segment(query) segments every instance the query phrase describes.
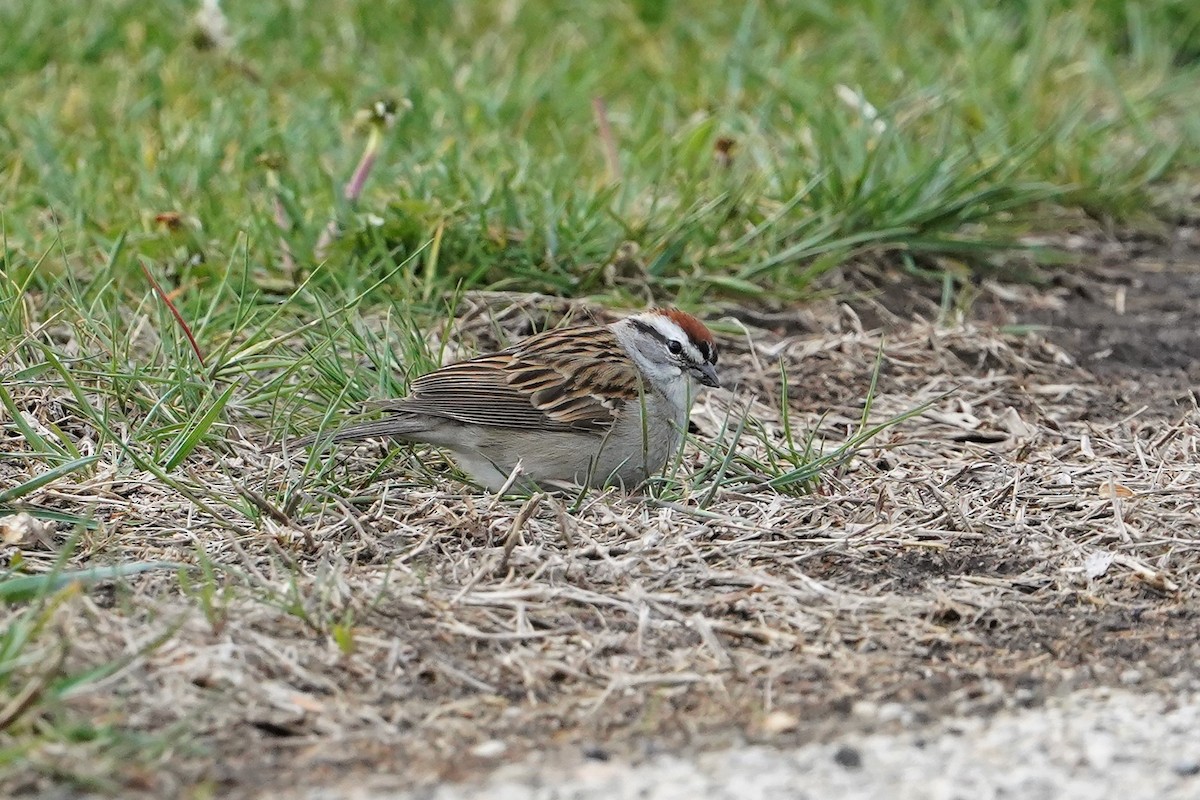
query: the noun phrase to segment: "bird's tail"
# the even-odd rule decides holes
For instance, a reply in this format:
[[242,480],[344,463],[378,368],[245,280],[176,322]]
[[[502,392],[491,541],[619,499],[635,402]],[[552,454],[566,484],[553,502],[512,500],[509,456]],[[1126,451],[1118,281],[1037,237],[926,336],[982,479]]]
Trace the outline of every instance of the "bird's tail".
[[422,423],[412,417],[403,415],[391,415],[382,419],[346,425],[332,432],[306,436],[286,442],[286,449],[303,449],[319,443],[321,449],[331,444],[346,441],[354,441],[380,437],[405,438],[407,434],[415,433],[423,427]]

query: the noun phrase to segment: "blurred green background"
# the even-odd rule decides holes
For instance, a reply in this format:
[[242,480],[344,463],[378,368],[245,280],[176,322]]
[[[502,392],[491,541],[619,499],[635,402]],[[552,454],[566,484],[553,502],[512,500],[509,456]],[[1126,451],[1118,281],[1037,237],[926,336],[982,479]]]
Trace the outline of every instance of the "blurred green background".
[[[351,298],[375,285],[388,294],[426,301],[455,288],[491,287],[565,294],[663,295],[689,302],[712,293],[802,298],[818,274],[849,259],[875,253],[915,271],[1002,268],[1005,249],[1026,232],[1062,230],[1092,219],[1147,228],[1173,218],[1195,188],[1200,125],[1197,105],[1200,5],[1193,2],[949,2],[566,2],[291,2],[227,4],[225,31],[196,19],[196,3],[128,1],[8,3],[1,5],[0,179],[7,272],[20,276],[41,261],[34,286],[68,268],[77,276],[140,280],[139,257],[166,282],[195,297],[235,260],[266,293],[286,292],[317,269],[309,287]],[[357,110],[382,98],[409,102],[386,133],[363,197],[348,204],[341,193],[369,137],[352,124]],[[313,255],[331,217],[344,232],[333,249]],[[297,263],[284,264],[282,236]]]

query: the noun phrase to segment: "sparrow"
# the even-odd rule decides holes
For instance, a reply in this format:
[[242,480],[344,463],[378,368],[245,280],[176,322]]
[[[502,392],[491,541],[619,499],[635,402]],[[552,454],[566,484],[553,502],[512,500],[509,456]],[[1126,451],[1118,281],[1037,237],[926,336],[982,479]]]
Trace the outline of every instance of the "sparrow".
[[[681,445],[698,386],[719,387],[717,346],[709,329],[694,316],[673,308],[655,308],[610,324],[569,327],[536,334],[502,351],[457,362],[414,379],[408,396],[378,405],[387,415],[378,420],[344,426],[321,443],[384,437],[443,448],[474,482],[494,492],[505,487],[519,463],[523,484],[571,483],[595,487],[616,484],[630,488],[659,473]],[[319,439],[313,435],[296,441],[294,446],[307,447]]]

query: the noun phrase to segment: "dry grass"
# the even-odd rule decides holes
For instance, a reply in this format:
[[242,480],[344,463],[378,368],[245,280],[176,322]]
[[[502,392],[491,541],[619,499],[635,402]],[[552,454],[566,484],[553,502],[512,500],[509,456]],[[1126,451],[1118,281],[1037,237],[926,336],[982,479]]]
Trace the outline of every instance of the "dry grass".
[[[1125,407],[1111,381],[1099,381],[1046,341],[967,326],[895,325],[884,339],[843,305],[822,314],[820,335],[727,335],[721,360],[736,389],[708,394],[694,416],[706,441],[747,406],[771,437],[780,433],[778,364],[788,371],[793,428],[837,444],[856,429],[879,347],[885,358],[871,416],[882,419],[930,402],[929,411],[892,428],[805,496],[785,496],[750,484],[719,489],[706,509],[697,507],[705,487],[676,496],[591,495],[578,504],[558,496],[500,501],[441,478],[433,487],[402,472],[324,500],[319,514],[267,517],[260,529],[206,512],[148,477],[103,471],[76,485],[66,479],[39,491],[39,503],[92,511],[105,525],[84,535],[74,562],[161,560],[207,565],[181,578],[161,573],[82,593],[52,615],[71,670],[129,656],[177,625],[169,639],[66,700],[68,709],[119,730],[155,734],[156,750],[125,759],[120,748],[43,741],[7,773],[7,793],[36,793],[64,779],[166,797],[205,784],[226,796],[320,784],[402,786],[442,778],[463,778],[529,752],[637,753],[744,738],[778,741],[810,739],[836,729],[909,724],[931,714],[1033,703],[1064,686],[1122,681],[1150,686],[1186,679],[1200,651],[1194,637],[1200,561],[1200,413],[1191,399],[1164,397],[1151,408]],[[188,470],[218,494],[274,496],[296,471],[247,441],[235,455],[192,459]],[[372,445],[337,452],[349,486],[373,470],[383,450]],[[535,304],[517,313],[467,315],[464,335],[486,343],[497,318],[516,331]],[[63,540],[23,543],[27,571],[49,569]],[[764,459],[763,444],[745,433],[738,446],[747,458]],[[684,471],[709,458],[691,448]],[[24,398],[35,409],[53,398]]]

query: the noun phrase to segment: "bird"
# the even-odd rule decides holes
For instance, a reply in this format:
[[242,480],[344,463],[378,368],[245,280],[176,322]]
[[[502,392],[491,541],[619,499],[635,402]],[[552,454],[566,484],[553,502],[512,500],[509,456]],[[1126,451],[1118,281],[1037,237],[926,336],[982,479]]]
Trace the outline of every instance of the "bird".
[[453,363],[413,379],[408,396],[378,404],[385,416],[377,420],[346,425],[327,437],[307,436],[292,443],[297,447],[382,437],[443,448],[470,480],[494,493],[512,485],[514,474],[521,484],[636,487],[661,471],[681,446],[698,387],[719,387],[717,345],[711,332],[697,317],[675,308],[655,307],[607,325],[583,325],[549,330],[529,337],[501,351]]

